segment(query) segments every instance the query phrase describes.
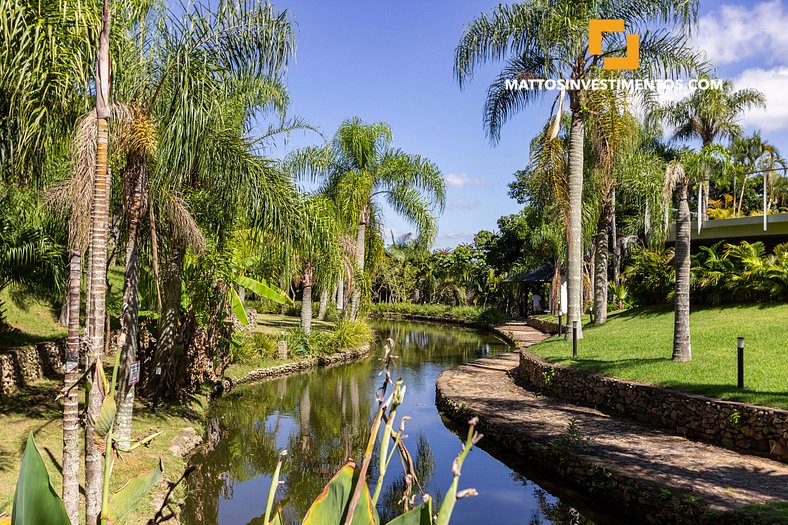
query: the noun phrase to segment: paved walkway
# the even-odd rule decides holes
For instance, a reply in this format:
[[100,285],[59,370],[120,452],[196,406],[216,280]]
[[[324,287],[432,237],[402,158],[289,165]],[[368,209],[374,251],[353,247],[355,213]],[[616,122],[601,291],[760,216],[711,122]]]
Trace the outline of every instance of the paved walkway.
[[[730,450],[694,441],[645,426],[635,421],[613,417],[591,408],[573,405],[558,399],[540,396],[514,384],[509,374],[519,363],[519,354],[515,352],[478,360],[445,372],[440,376],[437,385],[441,395],[477,415],[488,426],[521,433],[536,441],[553,439],[566,433],[570,419],[574,418],[581,431],[591,442],[580,453],[587,462],[605,465],[612,473],[654,481],[667,488],[691,493],[711,507],[720,510],[731,510],[748,504],[788,501],[788,465],[760,457],[740,454]],[[517,342],[517,348],[523,348],[549,337],[521,323],[513,323],[498,328]]]

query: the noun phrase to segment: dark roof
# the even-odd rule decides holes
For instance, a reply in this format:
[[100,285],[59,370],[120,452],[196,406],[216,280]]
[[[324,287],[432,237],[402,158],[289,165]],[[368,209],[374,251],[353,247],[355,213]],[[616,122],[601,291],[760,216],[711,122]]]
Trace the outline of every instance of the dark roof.
[[525,271],[506,278],[503,282],[515,282],[538,283],[544,283],[552,281],[554,270],[551,265],[545,265],[538,269]]

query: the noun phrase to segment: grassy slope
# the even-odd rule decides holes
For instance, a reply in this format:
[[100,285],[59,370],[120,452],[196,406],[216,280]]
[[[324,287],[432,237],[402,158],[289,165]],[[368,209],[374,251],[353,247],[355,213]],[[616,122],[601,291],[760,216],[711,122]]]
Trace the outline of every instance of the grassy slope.
[[66,336],[66,328],[59,325],[57,315],[52,309],[50,304],[32,298],[28,298],[9,289],[0,291],[0,299],[4,304],[6,312],[6,318],[9,324],[18,331],[8,334],[0,340],[0,348],[33,344]]
[[[726,399],[773,406],[788,410],[788,304],[783,305],[740,306],[694,309],[691,315],[692,361],[688,363],[675,363],[671,361],[673,325],[673,310],[668,308],[634,309],[611,314],[608,324],[598,327],[584,326],[584,339],[579,344],[579,360],[573,361],[571,357],[571,343],[553,338],[532,348],[533,352],[549,361],[576,366],[585,370],[642,382],[662,385]],[[737,367],[736,336],[745,336],[745,391],[736,389]]]

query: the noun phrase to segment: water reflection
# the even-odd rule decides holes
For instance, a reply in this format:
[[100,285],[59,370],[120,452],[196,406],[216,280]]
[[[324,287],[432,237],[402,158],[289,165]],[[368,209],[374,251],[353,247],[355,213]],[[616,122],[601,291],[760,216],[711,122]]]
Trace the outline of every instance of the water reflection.
[[[238,388],[213,404],[209,416],[207,447],[193,459],[196,470],[189,480],[188,495],[181,521],[186,524],[255,525],[262,522],[266,496],[279,449],[286,448],[290,454],[283,467],[284,481],[277,494],[286,523],[298,523],[334,472],[349,458],[358,459],[367,439],[370,420],[376,407],[375,392],[381,381],[376,348],[372,357],[356,363]],[[459,439],[444,426],[434,405],[434,382],[442,371],[459,363],[508,350],[505,344],[492,336],[467,329],[420,323],[384,322],[376,324],[381,340],[392,337],[398,356],[391,376],[403,378],[408,390],[398,414],[412,417],[407,426],[407,445],[415,459],[421,488],[438,501],[451,480],[451,463],[461,447]],[[459,525],[483,522],[502,524],[590,523],[577,512],[478,448],[472,451],[464,466],[461,487],[475,486],[480,496],[459,502],[452,524]],[[400,507],[404,484],[402,467],[393,460],[379,504],[382,524],[393,517]],[[372,475],[375,480],[377,461],[373,461]]]

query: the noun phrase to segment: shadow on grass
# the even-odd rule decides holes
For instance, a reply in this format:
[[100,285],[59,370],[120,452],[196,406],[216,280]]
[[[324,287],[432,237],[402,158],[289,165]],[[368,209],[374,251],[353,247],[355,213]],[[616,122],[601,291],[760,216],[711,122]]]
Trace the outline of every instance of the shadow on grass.
[[62,413],[61,405],[56,399],[60,391],[59,385],[55,382],[43,381],[26,386],[18,393],[8,397],[0,398],[0,412],[4,415],[22,415],[29,418],[38,419],[49,419],[61,417]]
[[20,331],[10,331],[2,336],[0,339],[0,352],[1,354],[3,349],[8,349],[26,346],[36,345],[37,344],[52,341],[56,337],[49,336],[28,334]]

